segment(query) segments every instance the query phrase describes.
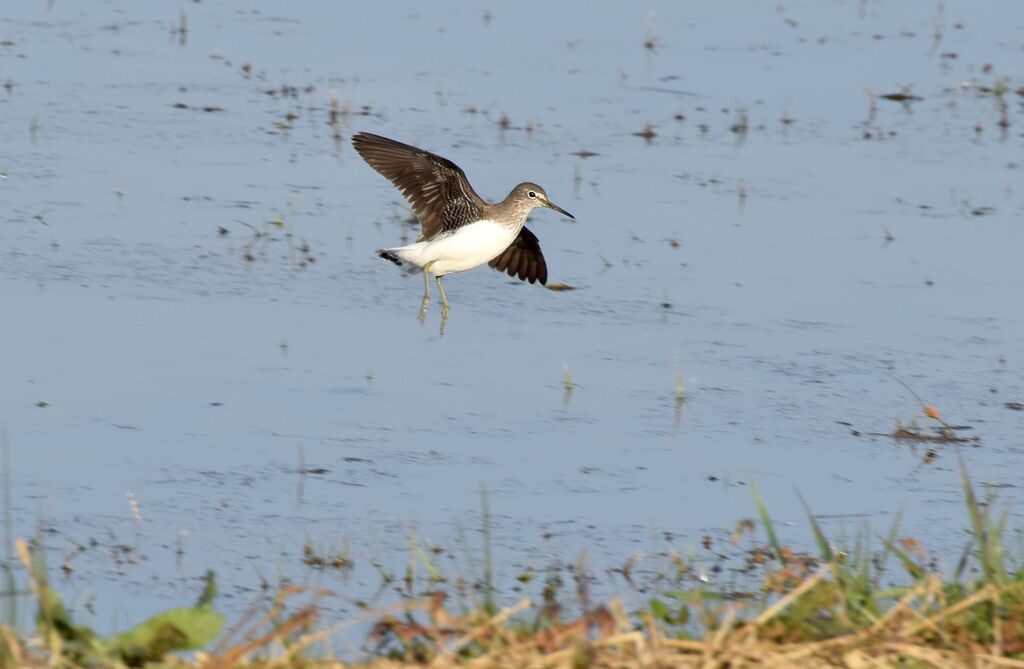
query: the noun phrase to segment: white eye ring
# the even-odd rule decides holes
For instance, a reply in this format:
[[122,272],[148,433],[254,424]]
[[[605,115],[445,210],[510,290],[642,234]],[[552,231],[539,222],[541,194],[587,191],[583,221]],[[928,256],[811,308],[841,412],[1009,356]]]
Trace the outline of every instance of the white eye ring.
[[532,198],[536,198],[537,196],[536,192],[532,191],[528,191],[528,197]]

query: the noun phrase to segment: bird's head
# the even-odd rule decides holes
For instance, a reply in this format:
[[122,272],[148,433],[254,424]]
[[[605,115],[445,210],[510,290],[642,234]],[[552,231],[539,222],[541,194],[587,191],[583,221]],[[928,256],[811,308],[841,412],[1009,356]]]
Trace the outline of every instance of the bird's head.
[[528,209],[532,209],[538,207],[545,207],[550,208],[572,219],[576,218],[573,215],[551,202],[543,188],[534,183],[526,182],[515,187],[510,195],[516,201],[520,203]]

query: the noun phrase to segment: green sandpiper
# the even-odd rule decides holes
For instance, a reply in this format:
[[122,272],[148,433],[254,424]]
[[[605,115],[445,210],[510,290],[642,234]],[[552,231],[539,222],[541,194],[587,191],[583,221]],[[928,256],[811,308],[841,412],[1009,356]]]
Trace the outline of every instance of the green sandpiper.
[[423,314],[429,301],[428,273],[434,275],[440,295],[443,315],[447,314],[449,305],[441,280],[443,276],[472,269],[484,264],[530,283],[547,282],[547,269],[538,238],[523,225],[533,208],[548,207],[574,220],[572,215],[550,201],[544,189],[534,183],[527,182],[517,185],[503,201],[492,204],[485,201],[474,191],[462,169],[446,158],[406,144],[370,133],[360,132],[352,138],[353,146],[368,164],[392,182],[409,202],[421,225],[421,234],[414,244],[377,250],[378,256],[400,265],[411,265],[423,271],[424,281]]

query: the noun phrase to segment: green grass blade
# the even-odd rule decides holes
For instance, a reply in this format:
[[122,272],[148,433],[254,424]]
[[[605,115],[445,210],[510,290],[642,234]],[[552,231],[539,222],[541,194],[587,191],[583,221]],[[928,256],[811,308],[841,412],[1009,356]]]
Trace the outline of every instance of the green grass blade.
[[888,542],[887,546],[890,552],[895,555],[907,572],[915,582],[919,580],[925,576],[925,571],[904,551],[899,548],[892,542]]
[[1008,509],[1004,509],[1000,515],[999,520],[993,525],[990,528],[988,537],[990,542],[990,554],[993,560],[993,569],[995,570],[999,583],[1006,583],[1008,579],[1005,563],[1005,531],[1008,520]]
[[441,573],[421,548],[415,538],[410,536],[409,540],[411,548],[414,553],[427,570],[432,581],[437,582],[443,582],[445,579]]
[[898,532],[901,521],[902,510],[897,510],[894,516],[893,522],[888,533],[882,539],[883,550],[878,558],[878,566],[877,571],[880,577],[885,570],[889,557],[892,553],[891,547],[895,545]]
[[755,483],[751,482],[750,489],[759,514],[760,520],[768,537],[770,546],[781,564],[785,564],[785,560],[783,550],[778,538],[764,502]]
[[3,467],[2,479],[4,538],[4,560],[3,564],[5,600],[3,609],[4,623],[13,626],[17,624],[17,598],[16,591],[17,585],[13,568],[15,564],[11,494],[12,482],[10,455],[10,446],[8,438],[6,424],[0,427],[0,463]]
[[484,558],[483,572],[484,599],[484,610],[493,615],[498,610],[495,598],[495,592],[493,574],[493,562],[491,532],[491,523],[488,498],[486,486],[482,486],[481,491],[482,521],[482,531]]
[[962,486],[964,490],[966,504],[985,581],[991,583],[999,583],[999,573],[1001,569],[996,569],[996,562],[992,553],[988,512],[982,510],[970,479],[961,454],[959,457]]
[[[821,555],[822,560],[831,563],[835,569],[837,565],[834,553],[825,535],[816,519],[805,500],[799,491],[795,491],[807,515]],[[837,576],[839,575],[837,570]]]
[[973,541],[973,540],[966,542],[953,574],[952,581],[955,583],[959,583],[963,576],[969,563]]
[[13,568],[6,561],[0,564],[0,573],[2,573],[2,597],[4,601],[2,624],[13,628],[18,624],[17,615],[17,600],[18,596],[17,587],[17,580]]
[[871,572],[871,559],[869,547],[869,531],[865,523],[858,535],[855,551],[850,562],[852,578],[850,584],[852,589],[851,593],[855,592],[861,605],[873,600]]

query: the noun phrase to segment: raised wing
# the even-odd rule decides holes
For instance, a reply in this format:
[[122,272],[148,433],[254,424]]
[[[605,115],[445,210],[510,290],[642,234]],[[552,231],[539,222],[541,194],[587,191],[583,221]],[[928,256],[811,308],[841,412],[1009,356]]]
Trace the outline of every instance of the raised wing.
[[486,204],[472,188],[462,170],[452,162],[438,155],[377,135],[363,132],[355,135],[352,140],[355,148],[368,164],[391,181],[408,200],[422,227],[421,239],[430,239],[442,232],[450,231],[479,219]]
[[543,285],[547,283],[547,270],[546,263],[541,250],[538,238],[531,232],[527,228],[523,227],[514,241],[504,252],[488,263],[491,267],[532,284],[538,281]]

